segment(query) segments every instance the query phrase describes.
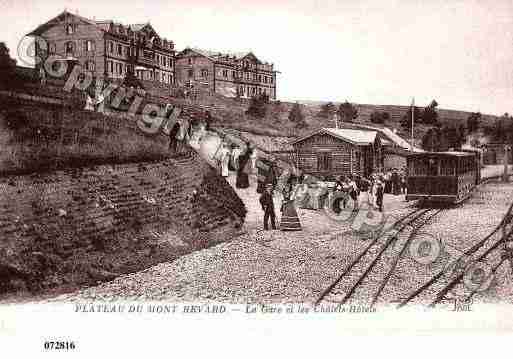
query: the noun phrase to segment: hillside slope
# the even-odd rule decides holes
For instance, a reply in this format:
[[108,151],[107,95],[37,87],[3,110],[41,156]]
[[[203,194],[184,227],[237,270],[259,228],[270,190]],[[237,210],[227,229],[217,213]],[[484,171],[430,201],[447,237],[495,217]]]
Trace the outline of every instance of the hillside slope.
[[[245,112],[249,106],[249,100],[228,98],[217,95],[209,96],[204,95],[194,100],[173,99],[174,104],[178,104],[198,106],[210,111],[216,118],[216,126],[225,127],[261,136],[280,137],[293,137],[300,136],[320,127],[335,127],[334,119],[322,118],[319,114],[323,103],[309,101],[299,102],[305,118],[305,127],[299,127],[287,118],[294,103],[278,101],[267,105],[267,113],[265,117],[260,119],[249,116]],[[390,113],[390,119],[384,125],[397,130],[399,134],[406,138],[410,138],[410,133],[405,132],[400,125],[400,121],[410,108],[409,106],[386,105],[356,104],[358,111],[358,118],[353,122],[368,125],[373,125],[370,121],[371,114],[375,111]],[[439,120],[444,125],[458,127],[462,125],[466,126],[466,122],[471,112],[443,109],[438,109]],[[417,122],[414,132],[415,142],[419,143],[424,134],[431,127]],[[481,124],[487,126],[491,125],[500,117],[483,113]]]

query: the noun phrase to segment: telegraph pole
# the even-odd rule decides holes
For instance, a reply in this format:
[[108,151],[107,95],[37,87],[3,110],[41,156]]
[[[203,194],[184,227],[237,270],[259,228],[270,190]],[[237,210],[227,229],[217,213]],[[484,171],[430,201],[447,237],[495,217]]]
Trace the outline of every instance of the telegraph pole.
[[511,146],[509,145],[504,145],[504,150],[503,163],[504,167],[503,180],[504,182],[508,182],[509,178],[508,171],[508,163],[509,153],[511,150]]
[[412,98],[411,115],[411,119],[412,117],[411,124],[411,152],[413,152],[414,144],[413,146],[414,140],[414,107],[415,109],[414,97]]

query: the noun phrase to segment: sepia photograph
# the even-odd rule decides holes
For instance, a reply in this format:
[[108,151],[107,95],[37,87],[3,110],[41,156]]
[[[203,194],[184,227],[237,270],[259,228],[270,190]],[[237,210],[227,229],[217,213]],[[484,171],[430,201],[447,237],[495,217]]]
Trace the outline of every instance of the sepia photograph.
[[[229,347],[238,358],[258,353],[245,347],[244,340],[294,340],[298,345],[270,356],[321,356],[303,329],[317,333],[316,340],[345,343],[342,335],[407,333],[442,334],[470,333],[505,334],[513,332],[513,7],[511,0],[351,0],[327,1],[113,0],[0,0],[4,24],[0,31],[0,347],[15,347],[14,353],[82,355],[160,355],[180,341],[199,352],[173,350],[174,356],[194,357],[214,354],[212,346]],[[363,356],[364,341],[350,340],[359,345],[343,354]],[[376,344],[373,355],[383,355]]]

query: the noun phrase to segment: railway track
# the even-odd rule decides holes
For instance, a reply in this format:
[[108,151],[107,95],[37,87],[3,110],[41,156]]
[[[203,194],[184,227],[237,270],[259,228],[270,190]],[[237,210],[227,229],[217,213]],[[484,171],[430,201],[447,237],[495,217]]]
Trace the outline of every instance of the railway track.
[[[470,248],[451,256],[448,252],[433,264],[428,266],[410,261],[402,264],[402,271],[396,271],[416,236],[423,233],[421,229],[444,210],[433,208],[427,209],[417,208],[397,220],[388,231],[372,239],[369,243],[344,269],[338,277],[318,296],[315,305],[326,303],[345,304],[349,302],[372,306],[379,302],[398,303],[397,309],[411,303],[436,305],[447,299],[451,293],[457,293],[468,300],[481,292],[483,280],[488,280],[501,270],[510,261],[513,270],[513,252],[509,252],[509,256],[503,255],[507,240],[513,240],[513,202],[499,224],[484,238]],[[468,287],[468,267],[477,263],[477,269],[481,269],[481,286]],[[418,278],[403,278],[410,273],[416,273],[420,266],[424,266]],[[480,185],[496,180],[501,177],[492,177],[483,180]],[[404,270],[404,265],[408,267],[413,270]],[[412,280],[417,283],[411,285]]]
[[[469,299],[485,290],[501,267],[512,261],[513,258],[504,255],[507,242],[513,240],[513,204],[511,204],[501,221],[487,236],[461,254],[447,261],[440,270],[422,285],[407,295],[399,299],[397,308],[401,308],[409,304],[428,304],[431,308],[450,298],[451,293],[454,297]],[[472,276],[480,273],[477,277],[474,282]]]
[[387,232],[374,238],[364,249],[320,295],[315,302],[316,306],[325,302],[345,304],[350,301],[373,306],[378,300],[396,269],[398,264],[418,231],[444,209],[427,209],[419,208],[410,212],[396,221]]

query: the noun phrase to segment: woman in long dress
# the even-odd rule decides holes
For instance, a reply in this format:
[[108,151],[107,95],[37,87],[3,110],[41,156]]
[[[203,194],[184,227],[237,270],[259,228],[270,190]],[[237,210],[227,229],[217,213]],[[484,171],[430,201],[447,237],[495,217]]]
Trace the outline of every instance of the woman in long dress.
[[204,123],[199,123],[193,130],[192,135],[189,142],[189,145],[193,148],[197,150],[200,148],[200,143],[201,139],[205,136],[206,132]]
[[250,160],[252,154],[252,150],[249,144],[247,144],[245,152],[241,155],[238,158],[237,174],[236,181],[236,187],[239,188],[244,189],[249,187],[249,180],[247,172],[247,167]]
[[281,217],[280,230],[285,231],[301,231],[302,229],[297,212],[295,206],[295,202],[293,196],[293,183],[294,181],[291,176],[288,182],[287,186],[283,193],[284,198],[281,209],[282,215]]
[[222,147],[220,150],[218,155],[219,157],[221,169],[221,175],[224,177],[228,177],[229,175],[230,152],[225,143],[223,143]]

